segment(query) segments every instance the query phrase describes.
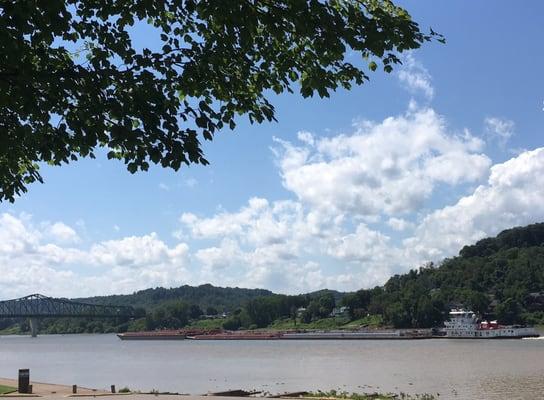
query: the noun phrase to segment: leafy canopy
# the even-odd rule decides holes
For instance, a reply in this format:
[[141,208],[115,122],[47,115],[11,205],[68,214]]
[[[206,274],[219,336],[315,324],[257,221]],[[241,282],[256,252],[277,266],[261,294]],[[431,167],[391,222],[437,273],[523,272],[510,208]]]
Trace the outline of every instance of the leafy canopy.
[[[347,89],[368,79],[367,72],[376,70],[379,64],[387,73],[400,61],[397,55],[434,39],[443,42],[443,37],[435,32],[423,33],[405,10],[386,0],[137,0],[4,0],[0,5],[0,200],[11,200],[27,191],[27,184],[42,180],[38,170],[40,161],[59,166],[84,157],[95,157],[96,148],[105,147],[108,157],[123,160],[130,172],[149,169],[150,162],[178,170],[182,164],[207,163],[200,146],[201,137],[209,141],[224,126],[234,129],[236,116],[247,115],[252,123],[275,120],[273,105],[266,99],[268,94],[299,91],[304,98],[316,94],[326,97],[340,86]],[[156,49],[138,46],[134,41],[134,28],[142,24],[151,24],[161,43]],[[345,60],[348,52],[358,53],[363,60],[355,65]]]

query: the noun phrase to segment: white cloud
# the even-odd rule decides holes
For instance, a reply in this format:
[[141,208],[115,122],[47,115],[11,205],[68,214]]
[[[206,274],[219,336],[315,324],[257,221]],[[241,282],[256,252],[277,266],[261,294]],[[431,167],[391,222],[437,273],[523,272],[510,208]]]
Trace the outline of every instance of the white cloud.
[[487,117],[484,121],[485,130],[488,136],[497,141],[503,147],[514,134],[515,128],[515,123],[512,121],[507,119],[495,117]]
[[219,247],[211,247],[200,249],[195,253],[195,256],[204,270],[205,274],[210,274],[210,278],[219,270],[234,266],[243,260],[244,256],[236,240],[228,239],[223,239]]
[[124,266],[132,268],[145,268],[149,266],[173,261],[177,258],[182,257],[187,253],[188,249],[187,245],[183,243],[172,249],[168,247],[165,243],[158,238],[157,234],[154,232],[148,235],[126,237],[119,240],[113,240],[101,242],[92,246],[89,253],[93,262],[100,265],[109,265]]
[[408,229],[414,228],[414,224],[406,220],[401,218],[392,217],[388,219],[387,224],[391,228],[396,231],[404,231]]
[[424,66],[414,58],[410,52],[403,60],[403,65],[397,74],[398,78],[405,88],[412,93],[421,93],[429,100],[434,97],[434,89],[432,85],[432,77]]
[[39,242],[41,237],[41,233],[30,226],[25,226],[25,215],[19,218],[7,213],[3,213],[0,217],[0,254],[8,256],[17,256],[24,253],[33,251]]
[[10,298],[38,292],[55,296],[68,296],[75,297],[100,294],[131,292],[135,290],[161,285],[168,286],[185,284],[190,277],[187,271],[189,249],[185,243],[180,243],[170,248],[154,234],[95,243],[88,249],[72,247],[77,243],[71,230],[64,223],[48,224],[34,224],[31,216],[23,215],[15,216],[4,212],[0,217],[0,291],[1,298]]
[[472,243],[484,237],[495,235],[502,230],[515,226],[544,221],[544,147],[526,152],[501,164],[493,165],[487,184],[478,187],[471,195],[463,197],[455,204],[435,211],[426,216],[416,230],[414,236],[405,240],[405,248],[415,262],[420,261],[437,260],[457,253],[463,245]]
[[371,230],[364,224],[359,224],[354,232],[335,238],[331,242],[327,252],[334,257],[347,261],[365,262],[370,261],[382,261],[386,257],[390,257],[389,250],[389,243],[390,238],[376,231]]
[[184,180],[184,185],[190,188],[191,188],[195,187],[198,183],[199,182],[195,179],[193,178],[189,178]]
[[281,146],[275,152],[285,188],[295,193],[302,203],[324,212],[345,213],[360,217],[367,216],[402,214],[419,210],[431,195],[437,184],[455,185],[467,182],[477,182],[487,175],[491,161],[482,151],[484,142],[465,131],[461,136],[448,132],[444,119],[431,109],[419,109],[401,116],[387,118],[380,123],[364,122],[359,123],[355,132],[317,140],[314,147],[298,146],[276,139]]
[[312,133],[305,131],[299,131],[297,134],[297,136],[298,140],[308,145],[312,146],[315,144],[315,140],[313,135],[312,134]]
[[169,247],[156,233],[97,242],[85,248],[74,242],[59,242],[51,234],[51,224],[34,223],[30,215],[0,214],[0,293],[6,298],[37,292],[60,296],[83,296],[104,293],[123,293],[154,286],[175,286],[208,282],[222,286],[266,287],[283,293],[296,293],[328,287],[349,290],[381,284],[391,275],[425,263],[456,254],[462,246],[510,227],[544,220],[544,148],[522,154],[504,163],[491,167],[488,179],[470,194],[461,198],[453,204],[421,215],[417,225],[403,218],[389,217],[382,222],[391,227],[400,238],[390,238],[381,231],[380,222],[371,228],[348,212],[321,212],[320,208],[298,201],[270,201],[260,198],[251,198],[245,206],[233,212],[223,210],[205,219],[185,212],[180,219],[185,236],[194,242],[194,252],[183,241]]
[[170,186],[162,182],[158,184],[159,189],[160,189],[164,191],[170,191]]
[[49,227],[49,232],[51,236],[55,239],[60,242],[71,243],[77,243],[80,239],[78,235],[74,229],[65,224],[61,222],[57,222]]

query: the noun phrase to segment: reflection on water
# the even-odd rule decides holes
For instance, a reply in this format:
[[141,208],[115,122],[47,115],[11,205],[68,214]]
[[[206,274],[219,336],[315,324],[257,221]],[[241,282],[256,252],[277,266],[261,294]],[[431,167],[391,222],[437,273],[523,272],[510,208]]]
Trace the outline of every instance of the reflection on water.
[[30,368],[32,380],[104,388],[112,384],[138,389],[197,393],[238,388],[263,390],[275,393],[284,391],[337,389],[360,392],[382,391],[386,392],[439,393],[441,399],[480,399],[484,400],[525,399],[544,399],[544,340],[434,340],[412,341],[261,341],[212,342],[198,341],[120,341],[113,335],[54,335],[33,339],[26,337],[0,337],[0,376],[15,378],[18,368]]

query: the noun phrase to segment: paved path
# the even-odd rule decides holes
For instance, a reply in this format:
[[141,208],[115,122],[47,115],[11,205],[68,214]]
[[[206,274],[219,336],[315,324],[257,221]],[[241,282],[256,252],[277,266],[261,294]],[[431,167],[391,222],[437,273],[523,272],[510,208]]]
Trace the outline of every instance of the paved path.
[[[65,397],[72,394],[72,386],[42,383],[31,381],[33,388],[33,395],[42,397]],[[107,394],[107,392],[99,390],[80,387],[78,387],[77,392],[78,394],[87,395],[94,395]],[[17,388],[18,384],[17,380],[13,379],[0,378],[0,385],[10,386]],[[2,397],[14,397],[18,396],[31,397],[28,395],[22,395],[15,393]]]

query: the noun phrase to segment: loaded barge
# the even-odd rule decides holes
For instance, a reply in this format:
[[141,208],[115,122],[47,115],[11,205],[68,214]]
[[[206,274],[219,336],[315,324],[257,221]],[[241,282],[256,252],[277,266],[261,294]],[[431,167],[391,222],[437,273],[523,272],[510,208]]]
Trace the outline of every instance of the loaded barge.
[[539,337],[539,333],[534,328],[516,325],[510,326],[501,325],[494,321],[479,321],[474,312],[454,309],[450,311],[450,319],[444,323],[444,328],[438,329],[370,330],[357,330],[353,331],[339,330],[320,331],[316,330],[280,331],[226,331],[219,329],[210,330],[196,329],[163,330],[158,331],[121,333],[117,335],[121,340],[409,340],[439,338],[444,339],[510,339],[530,337]]
[[205,331],[171,330],[169,331],[161,331],[139,332],[122,333],[117,335],[121,340],[395,340],[418,339],[427,339],[433,337],[431,330],[414,330],[346,331],[337,330],[333,331],[250,331]]
[[122,340],[184,340],[190,337],[201,335],[210,335],[219,334],[222,332],[219,330],[200,330],[178,329],[176,330],[158,330],[154,331],[132,332],[121,333],[116,335]]

